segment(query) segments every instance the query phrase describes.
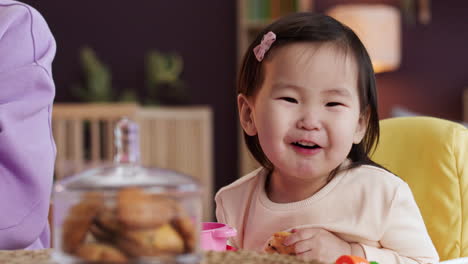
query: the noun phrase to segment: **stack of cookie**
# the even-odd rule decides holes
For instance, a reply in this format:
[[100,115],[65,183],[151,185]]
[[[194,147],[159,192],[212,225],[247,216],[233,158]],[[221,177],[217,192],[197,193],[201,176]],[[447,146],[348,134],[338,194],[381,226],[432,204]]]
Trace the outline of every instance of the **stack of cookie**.
[[117,194],[116,201],[113,206],[109,206],[102,195],[94,193],[88,193],[82,198],[81,202],[73,206],[64,222],[62,232],[62,251],[88,261],[99,261],[120,263],[125,262],[133,258],[148,257],[169,257],[181,254],[195,252],[197,231],[192,220],[177,200],[161,195],[146,193],[143,189],[132,187],[119,190]]

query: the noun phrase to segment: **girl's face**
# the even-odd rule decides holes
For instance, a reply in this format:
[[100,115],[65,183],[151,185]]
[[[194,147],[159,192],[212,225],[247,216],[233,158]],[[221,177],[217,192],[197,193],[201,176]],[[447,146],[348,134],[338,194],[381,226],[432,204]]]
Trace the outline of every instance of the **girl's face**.
[[275,167],[273,175],[287,176],[294,177],[298,180],[321,180],[326,181],[331,171],[339,166],[346,158],[351,149],[353,143],[359,143],[362,139],[366,130],[367,118],[360,115],[360,109],[357,82],[358,71],[357,66],[352,55],[345,55],[343,51],[332,44],[300,43],[294,43],[277,48],[263,63],[265,78],[257,94],[250,99],[240,94],[238,100],[242,124],[246,133],[252,136],[257,135],[263,151]]

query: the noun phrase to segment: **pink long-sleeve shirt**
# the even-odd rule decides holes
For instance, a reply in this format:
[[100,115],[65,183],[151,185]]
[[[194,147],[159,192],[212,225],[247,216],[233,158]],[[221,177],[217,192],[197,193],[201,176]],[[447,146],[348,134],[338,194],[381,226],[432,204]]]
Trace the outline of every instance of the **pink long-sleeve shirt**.
[[262,251],[267,241],[275,231],[287,231],[293,228],[313,227],[322,228],[333,233],[342,239],[350,243],[359,243],[364,250],[367,259],[384,264],[403,263],[438,263],[439,257],[426,229],[424,222],[408,185],[398,177],[380,168],[366,165],[339,173],[325,186],[311,197],[298,202],[281,204],[272,202],[268,197],[265,191],[265,181],[269,172],[262,168],[256,170],[220,190],[215,197],[217,207],[216,214],[218,221],[229,225],[237,229],[238,235],[230,240],[234,247],[258,251]]

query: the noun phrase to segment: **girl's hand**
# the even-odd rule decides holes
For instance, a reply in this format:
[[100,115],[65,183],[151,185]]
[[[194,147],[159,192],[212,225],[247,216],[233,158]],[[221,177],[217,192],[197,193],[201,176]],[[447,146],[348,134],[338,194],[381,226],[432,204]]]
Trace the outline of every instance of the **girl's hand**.
[[291,245],[295,245],[295,251],[297,256],[305,260],[317,260],[323,262],[334,263],[335,260],[342,255],[351,255],[352,251],[351,244],[341,239],[329,231],[319,228],[304,228],[306,229],[293,230],[291,235],[284,240],[283,244],[287,246]]

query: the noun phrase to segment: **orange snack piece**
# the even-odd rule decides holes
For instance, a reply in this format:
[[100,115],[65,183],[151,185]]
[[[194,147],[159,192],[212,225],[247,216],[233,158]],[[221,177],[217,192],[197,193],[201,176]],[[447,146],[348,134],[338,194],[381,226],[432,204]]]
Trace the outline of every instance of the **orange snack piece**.
[[369,262],[365,259],[361,257],[357,256],[349,255],[343,255],[336,260],[335,264],[369,264]]
[[287,246],[283,245],[283,240],[293,233],[289,232],[281,231],[282,232],[277,232],[273,234],[273,235],[268,242],[268,243],[265,249],[265,252],[270,253],[275,253],[291,255],[296,255],[294,245]]

